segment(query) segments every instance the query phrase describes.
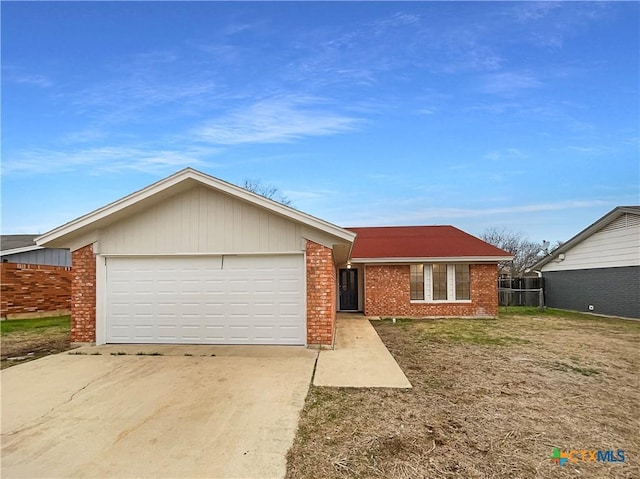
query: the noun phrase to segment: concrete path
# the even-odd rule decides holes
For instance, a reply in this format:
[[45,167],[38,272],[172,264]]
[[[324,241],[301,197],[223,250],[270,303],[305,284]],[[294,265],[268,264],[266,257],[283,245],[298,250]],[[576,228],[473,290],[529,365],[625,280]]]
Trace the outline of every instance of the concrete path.
[[368,387],[411,388],[411,385],[393,357],[389,352],[373,327],[364,316],[356,317],[339,315],[337,322],[337,336],[334,350],[320,350],[313,382],[314,386],[349,387]]
[[[222,347],[106,346],[77,350],[101,355],[71,355],[64,353],[9,368],[0,372],[2,408],[2,478],[9,478],[262,478],[282,478],[287,470],[285,456],[293,441],[299,416],[311,379],[317,351],[294,347]],[[159,356],[134,355],[143,351],[163,353]],[[129,355],[113,355],[109,353],[128,350]]]

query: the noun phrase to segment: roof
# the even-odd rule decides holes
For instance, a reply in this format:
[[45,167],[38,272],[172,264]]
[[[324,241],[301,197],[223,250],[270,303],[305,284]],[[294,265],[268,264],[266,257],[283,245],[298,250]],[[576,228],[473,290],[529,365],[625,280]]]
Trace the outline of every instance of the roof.
[[225,193],[263,208],[279,215],[322,231],[351,244],[355,236],[353,233],[335,225],[249,191],[245,189],[190,168],[186,168],[151,185],[65,224],[46,233],[36,239],[37,245],[52,247],[67,247],[66,240],[84,231],[104,227],[119,219],[139,210],[154,201],[168,197],[178,191],[192,187],[194,182]]
[[35,243],[35,239],[39,236],[35,234],[21,234],[17,235],[0,235],[0,255],[4,256],[5,255],[20,253],[39,249],[43,248]]
[[389,227],[369,227],[347,228],[357,234],[356,240],[352,252],[352,261],[390,262],[402,260],[415,260],[419,259],[434,260],[486,261],[490,262],[512,260],[513,256],[507,252],[452,226],[393,226]]
[[2,251],[25,247],[30,246],[35,246],[35,239],[39,236],[36,234],[19,234],[15,235],[0,235],[0,248]]
[[526,270],[531,271],[538,270],[558,256],[559,254],[564,253],[610,224],[625,214],[640,215],[640,206],[618,206],[606,214],[589,226],[581,231],[570,239],[544,257]]

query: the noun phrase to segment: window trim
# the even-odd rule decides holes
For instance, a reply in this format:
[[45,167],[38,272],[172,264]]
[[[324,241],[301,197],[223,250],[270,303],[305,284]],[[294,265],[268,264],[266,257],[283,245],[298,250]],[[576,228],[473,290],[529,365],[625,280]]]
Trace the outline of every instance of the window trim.
[[[467,304],[472,302],[471,297],[472,292],[471,277],[471,263],[460,263],[462,262],[450,263],[439,262],[437,263],[414,263],[410,265],[410,279],[409,298],[411,304],[444,304],[448,303],[463,304]],[[437,264],[446,266],[446,283],[447,299],[433,300],[433,265]],[[455,272],[456,266],[461,264],[467,265],[469,269],[469,299],[456,299],[456,276]],[[411,284],[412,266],[422,265],[423,273],[423,299],[411,299],[412,291]]]

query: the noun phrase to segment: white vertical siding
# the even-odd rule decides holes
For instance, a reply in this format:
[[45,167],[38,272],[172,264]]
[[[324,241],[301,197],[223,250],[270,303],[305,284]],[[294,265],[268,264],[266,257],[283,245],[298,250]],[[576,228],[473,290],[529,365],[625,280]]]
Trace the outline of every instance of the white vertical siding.
[[613,222],[576,245],[565,253],[565,258],[562,262],[557,258],[543,267],[541,271],[555,271],[632,266],[640,266],[640,223],[638,215],[625,214]]
[[247,253],[300,251],[302,228],[300,224],[238,199],[202,186],[197,186],[151,206],[144,210],[102,229],[99,234],[100,254],[160,254],[183,253]]

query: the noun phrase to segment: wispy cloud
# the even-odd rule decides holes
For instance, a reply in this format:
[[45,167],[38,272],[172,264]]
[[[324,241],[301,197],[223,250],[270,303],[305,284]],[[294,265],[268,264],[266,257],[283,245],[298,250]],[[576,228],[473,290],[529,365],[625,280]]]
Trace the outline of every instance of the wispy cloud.
[[518,2],[507,12],[516,23],[525,26],[519,30],[522,37],[535,45],[557,49],[563,47],[567,39],[576,35],[590,24],[608,13],[610,6],[605,2]]
[[555,10],[562,7],[561,3],[557,2],[551,2],[540,1],[536,2],[524,2],[517,5],[513,12],[516,19],[521,22],[526,22],[540,20],[546,18]]
[[515,72],[504,71],[485,75],[480,84],[480,89],[483,93],[490,94],[508,96],[513,96],[529,90],[541,87],[543,84],[536,76],[529,72]]
[[52,87],[55,83],[48,77],[41,74],[27,73],[18,71],[9,67],[4,69],[6,73],[3,74],[3,81],[29,86],[44,88]]
[[385,17],[380,18],[366,25],[366,27],[370,27],[375,35],[381,35],[386,33],[391,29],[402,28],[408,25],[414,25],[420,22],[421,18],[419,14],[403,12],[399,11]]
[[527,158],[527,156],[521,149],[515,148],[507,148],[503,149],[497,150],[492,150],[483,155],[484,159],[492,161],[514,160],[518,160]]
[[614,154],[617,150],[614,146],[598,145],[571,145],[567,147],[567,150],[588,156],[592,157],[595,156],[599,156],[610,155]]
[[501,68],[505,61],[502,55],[487,42],[483,40],[481,32],[477,32],[468,25],[463,28],[444,32],[436,38],[430,39],[430,45],[427,50],[428,56],[421,61],[429,70],[439,71],[449,74],[457,74],[467,72],[480,72],[495,71]]
[[133,171],[150,173],[172,171],[180,167],[195,166],[212,163],[206,160],[216,153],[218,149],[207,147],[188,147],[179,149],[148,148],[125,146],[116,146],[112,147],[95,147],[83,149],[68,150],[38,149],[23,150],[15,154],[5,155],[2,165],[2,175],[17,173],[28,174],[41,174],[53,172],[57,173],[76,170],[81,167],[86,171],[91,171],[95,173]]
[[76,115],[83,116],[96,123],[118,124],[127,122],[169,120],[182,116],[189,116],[232,95],[219,85],[221,81],[209,65],[201,63],[202,58],[194,54],[195,49],[203,56],[203,52],[190,45],[191,50],[187,52],[177,47],[173,50],[150,50],[132,54],[116,63],[103,64],[100,71],[90,75],[83,82],[81,88],[59,91],[56,97],[59,103]]
[[354,130],[361,121],[357,118],[329,109],[318,98],[291,95],[267,98],[208,121],[202,126],[194,130],[194,135],[202,141],[217,145],[230,145],[250,143],[271,143],[288,142],[304,137],[329,135]]
[[438,112],[438,108],[432,107],[424,107],[426,108],[421,108],[417,110],[417,113],[421,115],[432,115]]
[[[184,79],[171,82],[160,82],[150,78],[132,78],[123,80],[119,79],[97,84],[86,88],[74,93],[71,97],[71,104],[77,108],[80,113],[85,114],[96,120],[110,122],[117,122],[135,120],[150,110],[173,104],[177,107],[173,112],[177,114],[190,106],[197,106],[206,100],[213,101],[216,90],[216,83],[205,79]],[[60,100],[65,100],[66,94]]]
[[496,208],[477,208],[473,209],[457,208],[444,208],[438,207],[415,210],[406,214],[397,214],[397,211],[383,213],[379,212],[374,216],[368,216],[360,218],[353,224],[382,225],[415,224],[436,224],[444,221],[449,223],[455,220],[472,219],[494,217],[501,217],[512,215],[530,214],[547,212],[607,206],[609,202],[602,200],[568,200],[550,203],[529,204]]
[[103,140],[108,136],[108,133],[104,130],[92,128],[87,128],[67,134],[61,140],[66,143],[88,143]]

